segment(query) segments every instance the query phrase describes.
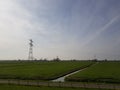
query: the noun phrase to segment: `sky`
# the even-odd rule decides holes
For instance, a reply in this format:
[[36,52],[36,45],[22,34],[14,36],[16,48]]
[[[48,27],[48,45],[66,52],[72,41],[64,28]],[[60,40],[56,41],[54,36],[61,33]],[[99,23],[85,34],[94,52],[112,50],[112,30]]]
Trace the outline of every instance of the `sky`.
[[34,58],[38,59],[45,58],[49,59],[49,60],[57,57],[57,55],[60,59],[67,60],[72,59],[87,60],[97,58],[97,59],[101,59],[120,60],[120,0],[0,0],[0,60],[28,59],[29,45],[29,39],[32,39],[34,42],[33,52]]

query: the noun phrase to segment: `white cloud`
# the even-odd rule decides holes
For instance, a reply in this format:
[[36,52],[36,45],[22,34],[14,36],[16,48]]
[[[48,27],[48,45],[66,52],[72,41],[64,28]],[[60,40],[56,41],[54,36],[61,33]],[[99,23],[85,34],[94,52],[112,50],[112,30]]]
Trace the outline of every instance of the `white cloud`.
[[88,44],[98,37],[99,35],[100,37],[100,34],[106,31],[107,29],[108,31],[108,28],[118,20],[119,20],[120,16],[120,15],[113,17],[109,22],[99,29],[94,33],[90,36],[92,37],[90,37],[83,43],[83,47],[84,46]]
[[20,56],[24,56],[23,55],[21,51],[23,50],[24,52],[25,48],[22,43],[26,43],[23,40],[27,39],[25,31],[25,27],[30,25],[29,20],[30,16],[29,12],[28,12],[24,9],[20,7],[18,3],[14,0],[0,0],[0,43],[1,41],[0,48],[1,52],[0,53],[2,55],[0,59],[8,59],[10,57],[15,58],[15,56],[22,57]]
[[[112,18],[108,23],[103,26],[104,25],[99,25],[98,24],[99,28],[97,26],[92,29],[91,29],[91,25],[95,26],[94,25],[94,22],[97,22],[96,19],[98,17],[94,17],[95,14],[99,12],[99,8],[102,12],[101,6],[102,4],[98,5],[100,6],[95,5],[95,10],[90,6],[84,6],[84,11],[82,7],[81,11],[80,9],[82,5],[82,0],[75,3],[73,4],[75,5],[70,6],[71,10],[69,8],[69,13],[66,9],[67,12],[64,11],[64,9],[69,7],[63,6],[69,4],[67,3],[70,3],[66,1],[67,4],[63,5],[64,1],[65,0],[0,0],[0,52],[0,59],[4,59],[23,58],[27,59],[28,49],[28,41],[31,37],[35,41],[35,45],[34,49],[35,57],[39,57],[37,58],[44,57],[52,58],[58,56],[59,56],[63,58],[77,58],[84,59],[90,57],[95,51],[96,53],[95,49],[86,48],[85,46],[91,42],[99,36],[105,31],[115,22],[119,19],[119,16]],[[101,18],[97,20],[101,20],[99,24],[102,22],[104,23],[104,19],[103,21]],[[64,15],[62,15],[62,13],[66,15],[67,14],[68,16],[64,17]],[[89,7],[93,9],[88,10]],[[95,11],[93,12],[89,11],[91,10]],[[91,30],[91,32],[89,33],[87,32]],[[72,13],[69,16],[68,14]],[[95,30],[95,31],[93,34],[94,29]]]
[[[46,44],[49,44],[49,42],[44,44],[44,42],[45,41],[48,39],[52,39],[49,41],[53,40],[52,44],[55,40],[56,43],[59,38],[60,41],[60,37],[58,36],[62,35],[58,32],[54,30],[52,30],[53,28],[56,29],[57,25],[56,23],[56,25],[52,27],[45,19],[45,18],[40,20],[42,21],[36,20],[37,19],[34,12],[33,14],[33,11],[29,11],[29,9],[22,5],[19,1],[20,0],[1,0],[0,3],[0,37],[0,43],[1,41],[0,48],[1,52],[0,53],[2,55],[0,59],[18,58],[27,58],[28,49],[27,44],[28,46],[27,40],[31,38],[36,39],[37,42],[39,43],[39,42],[43,43],[43,45],[42,46]],[[44,9],[49,9],[44,6],[43,6],[41,2],[42,7],[41,5],[40,9],[41,7],[41,11],[44,7]],[[39,46],[38,44],[38,48],[43,48],[41,47],[39,47],[40,45]],[[49,7],[53,8],[52,5]],[[32,6],[32,3],[28,3],[31,4]],[[36,2],[35,4],[37,4]],[[26,57],[25,55],[26,53]],[[40,39],[41,38],[43,39]],[[43,41],[40,41],[41,40]]]

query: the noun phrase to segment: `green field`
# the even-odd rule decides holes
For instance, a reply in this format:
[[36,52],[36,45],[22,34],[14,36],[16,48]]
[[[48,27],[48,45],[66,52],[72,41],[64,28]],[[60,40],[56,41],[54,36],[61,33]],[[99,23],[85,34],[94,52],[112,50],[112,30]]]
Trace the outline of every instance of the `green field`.
[[0,64],[0,78],[3,79],[24,79],[39,80],[50,80],[66,74],[79,69],[87,66],[95,62],[85,61],[62,61],[58,62],[52,61],[47,62],[33,61],[1,61]]
[[90,89],[76,88],[66,88],[52,87],[42,87],[28,86],[24,86],[10,85],[0,85],[0,90],[109,90],[107,89]]
[[70,76],[66,78],[66,80],[71,81],[83,81],[87,82],[85,81],[90,82],[103,82],[116,83],[120,83],[120,62],[117,61],[117,62],[110,61],[112,62],[108,61],[110,62],[100,62],[82,71]]

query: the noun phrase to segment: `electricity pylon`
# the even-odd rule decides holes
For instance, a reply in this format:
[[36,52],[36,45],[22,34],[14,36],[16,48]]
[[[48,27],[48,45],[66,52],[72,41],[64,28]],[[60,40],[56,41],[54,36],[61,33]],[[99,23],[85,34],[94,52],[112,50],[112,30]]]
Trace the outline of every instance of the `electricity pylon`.
[[32,39],[28,40],[30,41],[29,46],[30,44],[29,51],[28,60],[33,60],[34,59],[33,56],[33,40]]

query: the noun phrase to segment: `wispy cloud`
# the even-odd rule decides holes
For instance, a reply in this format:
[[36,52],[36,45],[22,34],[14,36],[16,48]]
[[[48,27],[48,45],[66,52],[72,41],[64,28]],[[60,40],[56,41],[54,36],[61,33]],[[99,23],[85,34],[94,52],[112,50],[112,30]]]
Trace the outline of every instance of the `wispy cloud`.
[[[120,19],[119,12],[120,12],[119,7],[119,1],[114,1],[114,5],[112,0],[59,0],[0,0],[0,43],[0,56],[1,54],[0,59],[13,59],[22,58],[26,59],[27,58],[28,50],[28,40],[31,38],[35,41],[34,52],[35,57],[39,58],[43,57],[52,58],[59,56],[65,59],[70,58],[84,59],[88,58],[96,52],[101,53],[104,48],[103,49],[101,45],[101,51],[96,51],[96,49],[90,47],[92,46],[91,42],[98,42],[98,37],[102,37],[103,33],[106,33],[106,31],[111,31],[110,27],[114,28],[118,25],[114,25],[114,24],[118,24]],[[117,33],[117,37],[113,37],[117,39],[116,47],[119,43],[118,37],[119,38],[118,34]],[[95,47],[100,47],[100,44]],[[102,38],[101,41],[105,42]],[[110,56],[113,53],[109,53]],[[114,46],[112,43],[111,47]],[[109,35],[105,37],[110,37]],[[92,53],[89,55],[90,51]],[[118,29],[115,30],[118,31]]]
[[110,30],[108,28],[113,24],[120,19],[120,15],[116,16],[109,21],[109,22],[99,29],[94,33],[94,31],[92,35],[90,35],[92,36],[88,38],[83,44],[83,46],[84,46],[90,43],[91,41],[92,43],[92,40],[96,39],[99,35],[100,37],[100,34],[107,30]]

